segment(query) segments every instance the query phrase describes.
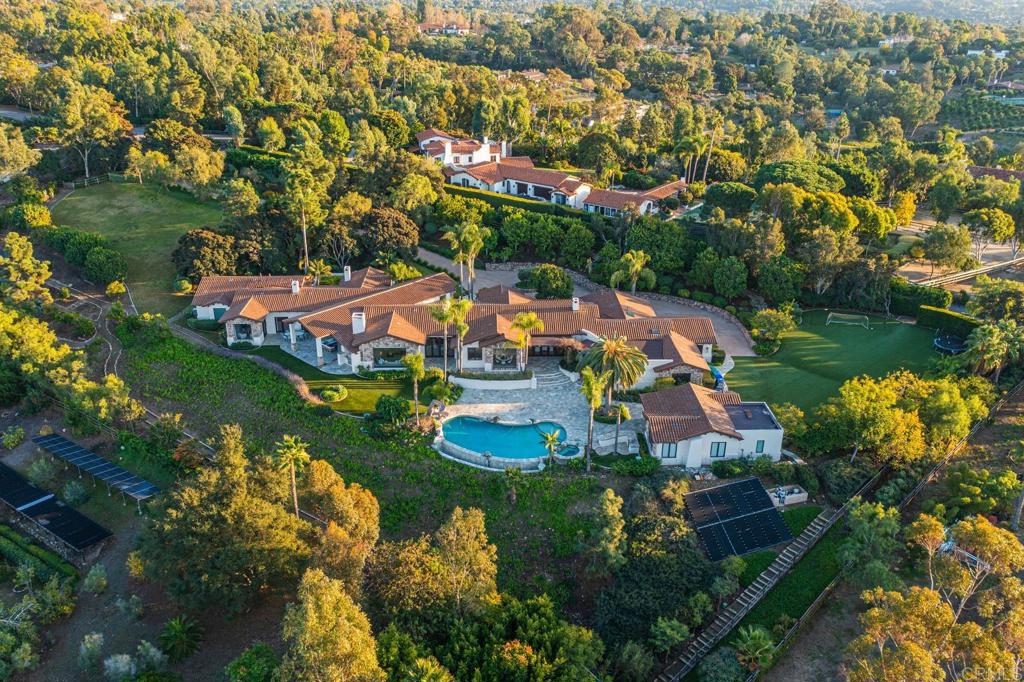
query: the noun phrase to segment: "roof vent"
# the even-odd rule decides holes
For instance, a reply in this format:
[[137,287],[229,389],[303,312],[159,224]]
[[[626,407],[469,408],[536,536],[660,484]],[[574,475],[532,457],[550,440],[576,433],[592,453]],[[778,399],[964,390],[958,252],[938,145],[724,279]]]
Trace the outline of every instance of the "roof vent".
[[295,295],[299,294],[300,288],[300,282],[297,280],[291,280],[291,294]]

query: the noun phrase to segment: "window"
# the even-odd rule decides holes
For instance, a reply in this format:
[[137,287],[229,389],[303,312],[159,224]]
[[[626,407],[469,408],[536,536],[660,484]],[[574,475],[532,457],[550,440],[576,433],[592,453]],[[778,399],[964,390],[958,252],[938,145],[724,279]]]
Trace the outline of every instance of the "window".
[[661,445],[661,457],[667,459],[672,459],[676,458],[677,454],[677,443],[665,443]]
[[756,441],[755,451],[758,455],[764,453],[765,445],[765,441],[763,440]]
[[252,328],[251,324],[234,324],[235,338],[239,340],[252,340]]
[[482,349],[478,347],[467,347],[467,360],[473,361],[477,361],[482,360]]
[[711,448],[710,457],[715,458],[721,458],[725,457],[726,453],[726,442],[711,442]]

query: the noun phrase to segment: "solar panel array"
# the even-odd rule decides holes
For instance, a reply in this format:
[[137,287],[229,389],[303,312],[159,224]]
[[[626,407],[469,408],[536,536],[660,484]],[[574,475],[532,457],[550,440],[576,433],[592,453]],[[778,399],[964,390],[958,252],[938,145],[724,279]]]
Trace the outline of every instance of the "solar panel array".
[[67,506],[52,494],[32,485],[18,473],[4,464],[0,464],[0,499],[17,512],[77,550],[82,551],[111,536],[111,532],[75,510]]
[[774,506],[766,490],[756,477],[686,494],[686,505],[699,535],[711,560],[716,561],[731,555],[740,555],[791,540],[792,536],[781,515]]
[[133,474],[122,467],[109,461],[57,434],[34,437],[32,441],[57,457],[71,464],[138,501],[143,501],[160,492],[159,488],[151,483]]

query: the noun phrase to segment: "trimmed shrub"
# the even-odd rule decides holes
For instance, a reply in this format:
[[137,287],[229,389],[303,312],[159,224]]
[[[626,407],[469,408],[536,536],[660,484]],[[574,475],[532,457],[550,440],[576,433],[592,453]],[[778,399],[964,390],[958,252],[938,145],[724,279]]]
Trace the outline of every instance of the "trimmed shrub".
[[227,682],[269,682],[274,678],[274,674],[278,665],[278,657],[271,647],[261,642],[257,642],[250,647],[228,664],[224,671]]
[[97,246],[89,251],[86,256],[83,268],[83,274],[89,280],[97,284],[105,286],[114,282],[123,281],[127,276],[127,264],[123,255],[115,250],[101,246]]
[[82,589],[95,595],[99,595],[107,589],[108,582],[106,569],[103,564],[97,563],[92,566],[83,581],[82,585]]
[[948,308],[952,301],[952,293],[944,289],[933,287],[925,287],[912,284],[907,280],[901,277],[893,277],[891,281],[891,297],[890,312],[897,315],[917,316],[921,305],[925,305],[943,309]]
[[84,266],[88,255],[93,249],[107,246],[107,241],[103,236],[97,233],[72,230],[68,237],[61,237],[63,244],[63,253],[68,263],[80,267]]
[[8,208],[5,215],[5,226],[9,229],[20,231],[28,231],[34,229],[48,228],[52,226],[52,218],[49,209],[43,204],[29,202],[17,204]]
[[650,456],[642,456],[633,458],[616,460],[611,466],[612,471],[617,474],[638,477],[645,477],[653,474],[660,469],[660,462],[657,458]]
[[921,305],[918,310],[917,321],[919,326],[930,328],[949,333],[962,338],[967,338],[973,330],[980,326],[981,322],[975,318],[958,312],[926,305]]
[[123,282],[116,280],[107,284],[105,291],[106,296],[113,298],[127,294],[127,287]]
[[81,481],[75,480],[71,480],[66,483],[62,490],[61,495],[65,502],[73,507],[79,506],[89,499],[89,494],[87,489]]
[[16,425],[12,425],[5,430],[0,438],[0,444],[5,449],[10,450],[21,444],[24,440],[25,436],[25,432],[23,427]]

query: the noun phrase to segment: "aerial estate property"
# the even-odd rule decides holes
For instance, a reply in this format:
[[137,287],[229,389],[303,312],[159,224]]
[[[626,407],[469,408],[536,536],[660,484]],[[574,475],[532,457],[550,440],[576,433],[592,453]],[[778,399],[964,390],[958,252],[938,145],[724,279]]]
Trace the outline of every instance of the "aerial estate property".
[[3,0],[0,12],[0,682],[820,682],[952,682],[1018,680],[1024,667],[1024,541],[1024,30],[1020,0],[817,2],[786,7],[766,0],[617,0],[610,2],[527,0]]

